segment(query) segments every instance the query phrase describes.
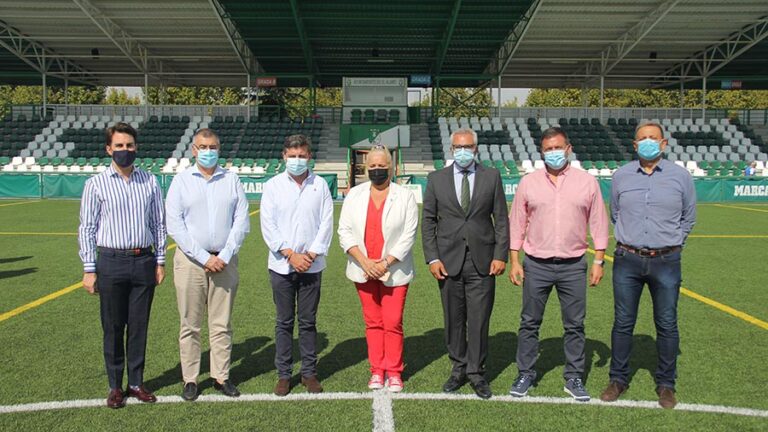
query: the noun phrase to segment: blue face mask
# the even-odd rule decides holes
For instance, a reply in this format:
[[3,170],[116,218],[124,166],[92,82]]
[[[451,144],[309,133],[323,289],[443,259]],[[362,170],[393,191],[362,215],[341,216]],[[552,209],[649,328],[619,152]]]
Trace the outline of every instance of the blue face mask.
[[558,170],[565,166],[567,161],[565,157],[565,150],[559,149],[551,150],[544,153],[544,163],[552,169]]
[[303,158],[295,157],[286,158],[286,171],[290,174],[294,176],[300,176],[307,172],[308,166],[308,160]]
[[461,167],[464,168],[468,167],[474,160],[474,152],[468,149],[461,148],[454,150],[453,154],[455,162]]
[[654,160],[660,155],[661,151],[659,142],[649,138],[647,138],[638,142],[638,146],[637,151],[639,157],[644,160],[649,161]]
[[218,150],[208,149],[206,150],[198,150],[197,155],[197,159],[198,164],[204,168],[208,169],[214,167],[218,162],[219,157]]

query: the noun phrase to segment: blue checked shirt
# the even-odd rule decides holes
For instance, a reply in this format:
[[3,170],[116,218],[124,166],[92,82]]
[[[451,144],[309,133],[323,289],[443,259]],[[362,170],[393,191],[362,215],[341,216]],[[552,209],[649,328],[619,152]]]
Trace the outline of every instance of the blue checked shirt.
[[135,167],[127,182],[111,165],[107,170],[87,180],[83,192],[80,213],[79,239],[80,257],[83,262],[85,272],[95,272],[96,268],[97,247],[120,249],[144,248],[154,246],[158,265],[164,265],[166,249],[166,229],[164,223],[164,210],[162,192],[155,176]]
[[185,255],[204,265],[211,256],[209,252],[219,252],[218,257],[228,264],[233,256],[237,254],[247,234],[250,230],[249,207],[246,196],[238,176],[219,167],[215,170],[211,178],[207,180],[196,165],[175,176],[169,189],[166,201],[166,212],[168,231]]

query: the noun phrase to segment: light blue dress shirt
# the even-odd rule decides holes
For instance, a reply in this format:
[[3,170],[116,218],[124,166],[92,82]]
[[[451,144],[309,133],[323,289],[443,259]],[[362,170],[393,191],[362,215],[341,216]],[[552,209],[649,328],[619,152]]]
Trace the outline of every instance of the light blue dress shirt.
[[313,253],[318,255],[307,273],[316,273],[322,271],[326,265],[325,259],[331,242],[333,229],[333,201],[327,182],[311,172],[301,185],[294,181],[286,171],[272,178],[264,184],[260,210],[261,229],[264,240],[270,251],[268,268],[277,273],[285,275],[295,271],[279,251],[287,248],[297,253]]
[[226,263],[239,251],[246,235],[250,230],[249,207],[243,187],[237,175],[217,167],[210,179],[206,179],[196,165],[175,176],[170,186],[166,200],[166,217],[168,232],[173,238],[182,252],[202,265],[210,258],[210,252],[218,252],[218,257]]
[[657,249],[674,246],[683,246],[696,221],[696,193],[692,177],[687,170],[667,160],[661,160],[649,175],[641,167],[638,161],[631,162],[619,169],[613,174],[611,192],[611,219],[615,226],[614,234],[617,241],[629,246]]
[[475,176],[476,168],[476,162],[473,161],[467,168],[460,167],[457,163],[453,162],[454,172],[454,183],[457,199],[460,204],[461,202],[461,192],[463,177],[463,171],[465,170],[469,171],[468,179],[469,183],[470,193],[470,200],[473,195],[474,189]]

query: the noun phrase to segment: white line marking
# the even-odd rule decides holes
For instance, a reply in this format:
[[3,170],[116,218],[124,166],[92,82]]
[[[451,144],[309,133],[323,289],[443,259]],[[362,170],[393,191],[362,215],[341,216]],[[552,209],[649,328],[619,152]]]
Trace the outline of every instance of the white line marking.
[[[481,402],[520,403],[536,403],[541,404],[601,406],[623,408],[662,409],[655,401],[620,400],[611,404],[594,399],[588,402],[578,402],[570,398],[546,397],[531,397],[517,398],[510,396],[495,396],[488,401],[484,401],[471,394],[415,393],[399,393],[397,394],[384,394],[380,403],[389,403],[389,414],[391,419],[391,401],[400,399],[407,400],[434,400],[457,401],[468,400]],[[356,393],[352,392],[335,392],[318,394],[301,393],[280,397],[270,394],[244,394],[237,398],[231,398],[221,395],[201,395],[197,402],[224,403],[253,402],[257,401],[276,402],[329,400],[367,400],[372,399],[376,402],[379,392]],[[52,410],[99,407],[105,407],[106,398],[97,399],[58,401],[0,406],[0,414]],[[679,403],[674,410],[681,411],[724,414],[768,418],[768,410],[712,405]],[[196,402],[184,402],[180,396],[158,396],[158,403],[187,403],[191,404]],[[130,398],[128,404],[140,404],[137,400]]]
[[372,405],[373,415],[373,432],[394,432],[395,430],[394,419],[392,407],[392,397],[390,391],[383,389],[374,392]]

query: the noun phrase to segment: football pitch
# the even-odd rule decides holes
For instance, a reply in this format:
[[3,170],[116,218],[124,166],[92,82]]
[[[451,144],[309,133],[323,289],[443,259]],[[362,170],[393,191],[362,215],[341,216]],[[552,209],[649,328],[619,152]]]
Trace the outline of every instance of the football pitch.
[[[179,320],[170,264],[166,281],[156,289],[150,324],[144,384],[161,398],[157,405],[132,404],[118,411],[104,407],[108,389],[103,362],[98,301],[79,286],[82,275],[77,239],[79,201],[46,200],[42,201],[0,201],[0,430],[9,431],[156,430],[396,430],[400,431],[457,430],[705,430],[709,431],[768,430],[768,275],[765,256],[768,239],[768,206],[753,204],[703,204],[698,207],[698,220],[683,255],[683,291],[679,303],[681,354],[678,361],[677,410],[658,410],[653,380],[656,352],[650,295],[644,292],[634,339],[631,386],[619,403],[609,405],[598,401],[599,393],[607,383],[613,310],[610,259],[602,283],[589,289],[586,328],[587,387],[594,400],[586,404],[573,403],[563,391],[562,327],[556,294],[551,294],[540,337],[539,380],[527,399],[515,400],[506,393],[516,375],[515,352],[522,290],[510,283],[506,274],[498,279],[486,370],[495,396],[488,401],[478,400],[467,385],[456,396],[439,393],[451,369],[443,341],[441,304],[437,286],[424,265],[420,239],[415,243],[416,278],[409,288],[404,321],[405,390],[400,396],[366,389],[369,377],[361,309],[354,285],[343,276],[346,260],[335,235],[323,281],[318,320],[319,376],[327,392],[318,396],[307,394],[295,375],[293,392],[286,398],[274,398],[274,307],[268,278],[266,248],[261,238],[257,203],[251,203],[251,232],[240,252],[241,281],[233,314],[234,340],[231,377],[244,395],[236,400],[217,396],[206,373],[200,376],[202,396],[197,402],[182,402],[178,342]],[[201,373],[208,370],[207,345],[204,341]]]

